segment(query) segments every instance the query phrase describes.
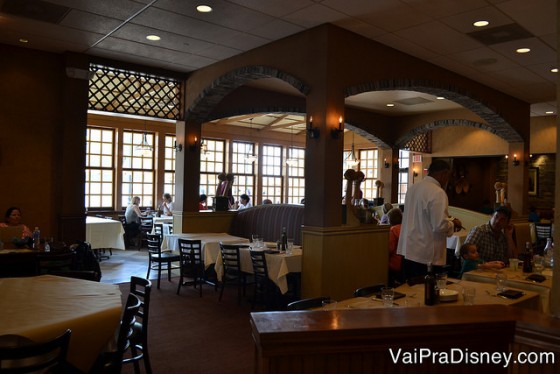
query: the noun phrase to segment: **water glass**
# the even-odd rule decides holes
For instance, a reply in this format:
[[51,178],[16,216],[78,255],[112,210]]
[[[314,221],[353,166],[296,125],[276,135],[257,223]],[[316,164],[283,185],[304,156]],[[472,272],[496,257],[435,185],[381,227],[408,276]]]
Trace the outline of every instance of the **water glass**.
[[337,301],[332,299],[322,300],[322,309],[325,310],[335,310],[337,305]]
[[538,274],[541,274],[544,269],[544,257],[537,255],[536,254],[533,258],[533,271]]
[[464,287],[463,290],[463,295],[464,305],[474,305],[476,293],[476,289],[473,287]]
[[510,258],[509,261],[509,265],[511,270],[515,271],[519,268],[518,267],[519,260],[514,258]]
[[447,273],[441,273],[436,275],[436,288],[437,286],[438,290],[442,290],[447,288],[447,277],[448,279]]
[[391,307],[393,306],[394,296],[394,289],[391,287],[383,287],[381,290],[381,296],[383,301],[383,305],[386,307]]
[[496,288],[497,292],[502,292],[506,290],[506,286],[505,284],[507,280],[507,275],[504,273],[497,273],[496,276]]
[[289,255],[291,255],[293,252],[294,240],[292,239],[288,239],[287,244],[286,254]]

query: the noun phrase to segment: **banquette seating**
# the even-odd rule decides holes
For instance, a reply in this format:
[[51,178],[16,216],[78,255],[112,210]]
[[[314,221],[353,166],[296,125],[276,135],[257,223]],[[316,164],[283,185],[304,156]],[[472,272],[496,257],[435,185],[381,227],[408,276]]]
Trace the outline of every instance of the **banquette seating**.
[[304,206],[292,204],[266,204],[239,211],[234,219],[233,218],[230,234],[236,236],[250,238],[253,234],[258,235],[265,241],[274,242],[280,238],[282,228],[285,226],[288,238],[294,238],[294,244],[301,245],[301,227],[303,223],[304,215]]

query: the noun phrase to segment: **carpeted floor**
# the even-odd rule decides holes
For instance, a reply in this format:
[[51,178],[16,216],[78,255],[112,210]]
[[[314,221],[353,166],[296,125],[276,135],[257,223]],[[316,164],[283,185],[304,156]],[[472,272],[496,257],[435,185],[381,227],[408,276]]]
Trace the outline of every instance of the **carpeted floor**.
[[[213,287],[205,284],[202,299],[192,287],[182,287],[180,295],[176,295],[178,278],[173,278],[171,282],[162,279],[160,290],[152,288],[149,324],[149,347],[153,373],[173,374],[178,373],[201,374],[249,374],[254,372],[254,348],[249,321],[251,309],[249,304],[245,299],[240,306],[237,302],[237,292],[235,288],[226,288],[222,301],[218,302],[219,292],[215,292]],[[129,283],[124,283],[120,285],[123,295],[123,303],[128,293]],[[125,374],[134,372],[132,365],[126,365],[123,370]]]

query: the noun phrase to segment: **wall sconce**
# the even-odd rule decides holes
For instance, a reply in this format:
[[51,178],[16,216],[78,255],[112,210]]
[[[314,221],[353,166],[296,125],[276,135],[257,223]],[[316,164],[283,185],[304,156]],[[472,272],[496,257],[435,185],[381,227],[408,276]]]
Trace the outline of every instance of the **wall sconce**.
[[315,138],[315,139],[319,137],[319,128],[315,127],[313,127],[313,122],[312,115],[309,120],[308,126],[306,130],[307,132],[308,137],[312,139]]
[[512,159],[513,166],[517,166],[521,163],[520,162],[517,158],[517,156],[515,153],[513,156],[513,161]]
[[339,134],[344,132],[344,131],[342,123],[342,116],[340,116],[339,119],[339,123],[338,128],[334,129],[331,130],[331,135],[333,139],[337,139],[339,136]]
[[414,178],[418,177],[418,173],[415,168],[414,170],[413,168],[413,177],[416,177]]
[[388,162],[386,158],[384,160],[384,166],[385,168],[389,168],[390,167],[390,163]]
[[174,148],[176,152],[181,152],[183,148],[182,144],[177,144],[177,141],[175,141],[174,145],[173,149]]
[[199,144],[197,136],[196,138],[195,136],[194,141],[190,146],[190,150],[193,152],[196,152],[199,148],[200,144]]

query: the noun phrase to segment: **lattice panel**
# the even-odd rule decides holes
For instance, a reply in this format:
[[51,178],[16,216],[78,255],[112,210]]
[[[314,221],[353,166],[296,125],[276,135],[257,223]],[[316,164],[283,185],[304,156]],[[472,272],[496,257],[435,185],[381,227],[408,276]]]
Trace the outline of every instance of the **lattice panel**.
[[428,153],[432,153],[432,134],[431,130],[421,134],[416,135],[413,139],[406,143],[404,149],[415,152]]
[[122,70],[95,64],[90,64],[90,71],[92,72],[89,84],[89,109],[94,110],[169,119],[180,120],[181,116],[180,106],[181,102],[181,81],[130,71]]

